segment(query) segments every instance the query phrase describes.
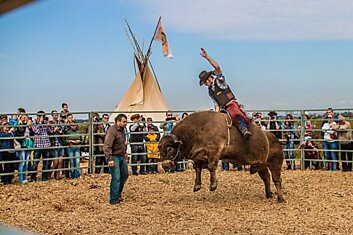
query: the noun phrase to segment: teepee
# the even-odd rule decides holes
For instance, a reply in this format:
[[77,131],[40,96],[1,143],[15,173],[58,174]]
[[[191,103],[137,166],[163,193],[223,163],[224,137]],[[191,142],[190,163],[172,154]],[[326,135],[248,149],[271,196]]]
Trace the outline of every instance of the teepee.
[[114,121],[115,116],[119,113],[125,113],[129,117],[135,113],[141,114],[145,117],[152,117],[153,121],[161,121],[165,119],[165,113],[168,109],[168,108],[157,80],[150,68],[149,63],[149,57],[151,53],[151,48],[152,40],[145,56],[138,43],[127,22],[126,21],[131,37],[131,39],[128,33],[128,37],[131,43],[132,47],[134,51],[136,68],[136,74],[135,78],[127,91],[123,97],[120,102],[116,107],[110,118],[110,121]]

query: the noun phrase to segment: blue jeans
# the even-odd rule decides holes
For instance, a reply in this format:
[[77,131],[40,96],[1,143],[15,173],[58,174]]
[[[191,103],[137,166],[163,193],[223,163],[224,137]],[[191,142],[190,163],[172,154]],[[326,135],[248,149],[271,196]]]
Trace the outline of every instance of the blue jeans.
[[289,167],[293,169],[295,169],[294,158],[294,142],[292,141],[290,141],[282,147],[285,149],[284,152],[287,165]]
[[17,152],[16,151],[17,158],[21,161],[18,166],[19,182],[21,183],[25,181],[26,179],[26,173],[28,170],[29,160],[31,152],[30,150],[21,150]]
[[[34,160],[32,165],[31,168],[32,171],[35,171],[35,173],[31,173],[31,181],[36,181],[38,164],[39,164],[39,160],[42,156],[43,163],[42,170],[49,170],[51,165],[51,160],[45,160],[50,157],[50,151],[46,149],[40,149],[34,151]],[[48,172],[42,172],[42,181],[48,181]]]
[[75,158],[70,158],[70,178],[74,179],[75,178],[79,178],[80,176],[80,148],[68,148],[67,151],[69,157],[73,157]]
[[222,170],[229,171],[229,163],[222,161]]
[[119,199],[123,190],[124,185],[128,178],[128,167],[124,155],[115,156],[114,154],[113,159],[115,166],[111,168],[109,168],[111,174],[110,193],[110,203],[113,203],[118,202]]
[[337,160],[338,158],[338,153],[330,150],[338,150],[338,144],[337,142],[333,142],[323,141],[323,145],[325,162],[325,166],[327,170],[336,171],[338,163],[336,162],[330,162],[327,160]]

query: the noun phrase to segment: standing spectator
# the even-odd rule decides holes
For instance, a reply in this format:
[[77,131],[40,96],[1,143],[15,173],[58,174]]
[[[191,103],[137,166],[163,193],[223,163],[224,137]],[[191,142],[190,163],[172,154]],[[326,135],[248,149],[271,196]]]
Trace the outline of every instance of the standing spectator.
[[271,111],[268,113],[269,119],[267,123],[267,130],[268,130],[274,134],[277,138],[277,139],[281,139],[282,137],[282,132],[280,131],[281,127],[281,123],[277,120],[277,113],[275,111]]
[[0,124],[7,123],[8,122],[8,118],[7,115],[0,115]]
[[[329,121],[322,126],[322,130],[324,134],[324,138],[323,145],[324,153],[325,161],[326,159],[325,165],[328,170],[335,171],[337,170],[337,152],[338,148],[337,139],[338,139],[337,134],[333,128],[336,127],[336,122],[334,122],[334,118],[333,114],[327,114],[328,120]],[[334,162],[330,162],[329,160],[336,161]]]
[[78,127],[73,121],[69,127],[70,128],[67,132],[68,138],[67,136],[66,142],[69,146],[67,150],[68,155],[70,159],[70,178],[74,179],[80,177],[80,149],[79,145],[81,144],[81,135],[78,129]]
[[60,113],[60,115],[62,119],[66,119],[66,118],[69,113],[69,107],[67,103],[62,103],[62,109]]
[[306,123],[304,127],[305,131],[304,135],[307,136],[312,136],[312,132],[315,127],[312,125],[311,120],[306,120]]
[[33,162],[31,170],[36,172],[31,174],[31,182],[36,181],[38,164],[41,157],[43,161],[42,172],[42,181],[48,181],[48,171],[51,165],[51,161],[46,159],[50,158],[50,150],[46,148],[52,147],[49,139],[49,135],[52,131],[52,127],[44,126],[44,125],[48,124],[44,111],[37,111],[37,119],[33,123],[31,127],[35,136],[34,139],[35,148],[39,148],[34,151],[34,157]]
[[165,122],[164,122],[160,124],[160,128],[164,131],[165,134],[169,135],[171,132],[175,122],[176,122],[176,118],[173,116],[172,112],[168,111],[166,113],[166,117]]
[[286,120],[283,125],[284,132],[284,136],[286,141],[284,145],[284,149],[285,157],[287,165],[287,170],[295,170],[294,151],[294,141],[296,138],[295,132],[296,128],[296,126],[293,120],[294,118],[291,113],[286,115]]
[[157,126],[153,125],[153,121],[151,117],[147,118],[147,130],[149,133],[145,135],[145,141],[149,142],[150,143],[146,143],[146,146],[148,154],[148,163],[155,164],[148,167],[148,173],[152,173],[154,174],[158,173],[158,160],[160,157],[158,153],[158,142],[160,138],[160,134]]
[[[6,151],[2,152],[1,151],[1,156],[0,161],[1,161],[5,162],[3,164],[3,168],[0,173],[8,174],[10,175],[5,175],[1,177],[2,182],[6,185],[7,184],[11,184],[13,178],[13,174],[15,169],[15,163],[10,162],[8,161],[12,161],[16,160],[16,158],[13,139],[2,139],[0,142],[1,146],[0,144],[2,150],[6,149]],[[0,138],[5,138],[14,137],[14,133],[15,129],[12,127],[10,128],[8,122],[4,122],[1,125],[4,127],[0,128]],[[1,166],[2,164],[0,164],[0,168]]]
[[256,126],[257,126],[262,130],[266,130],[266,126],[267,126],[266,124],[263,120],[262,113],[257,112],[253,114],[253,120]]
[[[305,169],[310,168],[311,164],[312,165],[316,168],[314,169],[317,170],[319,169],[320,162],[316,160],[320,159],[320,153],[319,155],[318,145],[312,141],[312,137],[310,136],[305,136],[304,138],[304,142],[298,147],[304,149],[305,164],[304,162],[305,168]],[[309,158],[309,162],[308,160]]]
[[12,115],[12,116],[9,120],[9,125],[12,126],[16,126],[18,124],[19,120],[19,116],[22,116],[20,115],[25,114],[25,109],[21,108],[18,108],[17,113],[17,115]]
[[103,124],[104,130],[105,134],[106,133],[110,126],[111,126],[109,122],[109,118],[110,118],[108,114],[103,114],[102,117]]
[[109,173],[109,170],[107,162],[104,156],[103,147],[104,142],[105,134],[110,125],[108,122],[109,120],[109,115],[103,113],[102,120],[100,120],[98,115],[97,119],[93,121],[98,122],[103,121],[103,125],[102,123],[96,124],[94,126],[94,133],[96,133],[94,143],[100,145],[95,147],[95,151],[96,159],[95,163],[96,167],[95,169],[95,173],[98,174],[101,172],[102,166],[103,168],[103,172],[105,173]]
[[333,125],[333,129],[337,131],[339,141],[340,145],[341,153],[342,167],[342,171],[352,171],[352,158],[353,142],[351,126],[349,122],[345,120],[345,116],[339,115],[338,119],[339,119],[338,125]]
[[[19,118],[18,122],[18,126],[16,126],[15,131],[15,136],[18,137],[25,137],[17,140],[21,145],[22,149],[17,151],[16,153],[17,157],[20,161],[18,165],[19,183],[21,184],[26,183],[28,182],[26,178],[26,172],[28,171],[29,159],[31,154],[31,150],[27,150],[24,148],[33,147],[33,141],[30,138],[30,130],[29,125],[31,124],[29,120],[27,115],[21,115]],[[28,144],[29,141],[32,142],[31,144]]]
[[[68,133],[67,133],[70,129],[70,124],[74,123],[73,122],[73,115],[69,113],[65,113],[64,117],[63,115],[61,121],[61,122],[63,125],[63,133],[64,135],[68,135]],[[70,178],[70,171],[68,170],[69,166],[70,160],[65,157],[68,157],[68,153],[67,148],[64,148],[64,157],[62,161],[62,168],[65,170],[62,170],[62,174],[64,174],[66,178]]]
[[128,169],[126,159],[127,159],[126,148],[126,137],[125,128],[127,124],[127,116],[124,114],[118,114],[115,119],[115,124],[108,129],[104,143],[104,153],[107,159],[108,165],[110,169],[111,176],[110,189],[110,204],[116,204],[122,202],[122,193],[124,185],[128,178]]
[[[166,114],[166,118],[164,122],[160,124],[160,128],[164,131],[164,135],[170,135],[171,132],[173,127],[176,122],[177,121],[175,116],[173,116],[173,113],[169,111],[167,111]],[[170,172],[173,173],[176,171],[181,171],[181,164],[179,163],[177,163],[171,170],[168,168],[163,167],[164,171],[168,173]]]
[[[56,110],[52,110],[51,114],[52,118],[51,123],[54,124],[53,129],[54,127],[52,134],[56,136],[51,138],[51,146],[55,147],[56,148],[51,150],[51,155],[54,160],[51,169],[55,170],[54,174],[54,178],[57,180],[60,179],[60,169],[62,168],[62,164],[64,153],[63,145],[64,147],[63,139],[64,138],[59,135],[63,135],[63,126],[61,125],[61,121],[60,121],[58,112]],[[53,172],[50,172],[50,174],[49,178],[51,178],[51,173]]]
[[[131,157],[131,163],[136,165],[139,160],[143,164],[147,163],[146,155],[146,151],[144,143],[143,144],[144,138],[144,134],[140,132],[144,132],[144,128],[142,124],[140,124],[140,120],[141,116],[138,114],[133,114],[130,119],[134,122],[134,123],[129,126],[130,135]],[[146,165],[141,165],[140,167],[139,174],[143,175],[146,174]],[[133,165],[132,168],[132,174],[134,175],[138,175],[137,168],[138,167]]]
[[338,121],[338,117],[334,112],[333,108],[327,108],[326,112],[323,116],[323,118],[322,127],[326,122],[327,124],[329,117],[327,116],[332,115],[333,117],[333,119],[335,122]]
[[67,123],[73,123],[74,122],[74,118],[73,114],[69,113],[67,115]]

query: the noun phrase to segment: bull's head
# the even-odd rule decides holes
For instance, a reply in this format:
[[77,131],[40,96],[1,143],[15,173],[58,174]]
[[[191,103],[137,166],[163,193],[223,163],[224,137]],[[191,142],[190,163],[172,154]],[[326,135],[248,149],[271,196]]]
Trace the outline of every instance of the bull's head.
[[166,135],[162,137],[160,141],[158,146],[161,158],[164,167],[171,168],[176,164],[179,159],[180,155],[180,148],[182,144],[182,141],[178,140],[178,138],[173,134],[169,135]]

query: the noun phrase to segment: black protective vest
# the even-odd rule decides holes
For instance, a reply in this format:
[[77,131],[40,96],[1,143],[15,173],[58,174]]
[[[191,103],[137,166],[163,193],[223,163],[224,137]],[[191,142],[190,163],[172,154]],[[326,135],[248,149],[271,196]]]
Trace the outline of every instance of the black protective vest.
[[224,90],[220,86],[219,88],[217,81],[214,81],[214,86],[215,90],[213,92],[212,87],[209,87],[209,94],[217,103],[221,108],[225,106],[228,102],[235,99],[235,97],[233,93],[228,85],[227,86]]

